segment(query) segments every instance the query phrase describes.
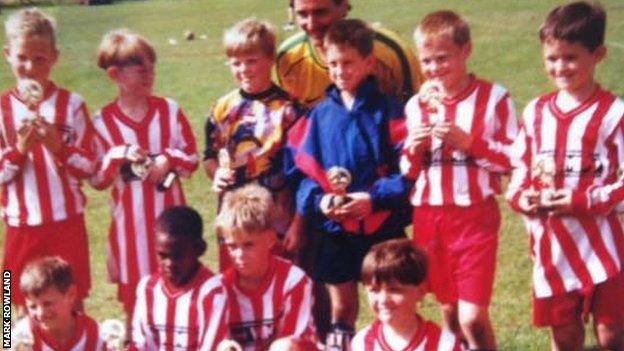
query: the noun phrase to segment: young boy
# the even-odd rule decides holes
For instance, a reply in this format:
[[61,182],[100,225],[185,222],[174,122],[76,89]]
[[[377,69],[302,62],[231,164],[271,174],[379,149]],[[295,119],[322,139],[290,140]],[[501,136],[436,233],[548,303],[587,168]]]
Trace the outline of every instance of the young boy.
[[624,102],[599,86],[594,77],[595,68],[604,59],[606,52],[604,44],[606,13],[598,5],[586,2],[575,2],[552,9],[540,29],[540,38],[546,72],[557,90],[534,99],[523,111],[524,126],[514,144],[513,155],[514,168],[507,196],[511,208],[522,213],[530,236],[531,254],[534,262],[533,277],[533,322],[537,327],[550,327],[552,350],[582,350],[584,339],[584,321],[590,312],[593,316],[594,326],[599,347],[612,350],[623,350],[624,297],[624,284],[621,270],[624,245],[623,229],[615,208],[624,198],[624,182],[618,171],[624,161]]
[[401,145],[403,121],[400,104],[390,97],[381,93],[374,78],[370,76],[374,60],[372,49],[374,32],[361,20],[342,20],[329,29],[325,38],[326,55],[330,76],[334,83],[327,91],[327,96],[310,114],[295,162],[307,177],[303,180],[297,194],[298,212],[308,216],[309,223],[314,223],[316,234],[320,236],[314,275],[315,279],[326,284],[330,295],[332,328],[336,333],[352,335],[358,308],[357,285],[362,259],[372,245],[382,241],[403,236],[409,209],[407,199],[410,189],[408,182],[399,174],[398,161]]
[[213,275],[207,268],[200,263],[199,258],[206,250],[206,244],[202,237],[203,231],[202,219],[196,211],[186,206],[177,206],[166,209],[157,219],[155,225],[155,242],[158,265],[158,273],[142,278],[137,289],[137,298],[132,325],[132,350],[212,350],[227,335],[224,321],[226,300],[224,290],[218,278],[210,279]]
[[[223,41],[231,72],[239,88],[225,95],[218,100],[205,124],[206,148],[204,152],[204,166],[207,174],[213,181],[213,190],[221,197],[226,191],[251,182],[260,184],[271,191],[275,199],[274,225],[280,238],[284,238],[284,248],[291,253],[295,253],[300,245],[299,217],[293,219],[294,205],[292,192],[286,184],[282,159],[287,132],[302,113],[285,92],[275,85],[271,80],[271,69],[275,56],[275,35],[273,27],[269,23],[251,19],[246,19],[236,24],[225,32]],[[232,263],[219,237],[220,271],[226,270]]]
[[466,70],[472,47],[468,24],[456,13],[449,11],[439,11],[427,15],[420,23],[414,33],[420,64],[427,81],[419,93],[406,104],[408,135],[401,169],[406,176],[415,180],[415,188],[412,194],[414,241],[428,253],[431,264],[427,282],[442,305],[444,326],[457,333],[462,333],[471,349],[495,349],[496,345],[488,311],[493,286],[500,219],[500,214],[494,195],[501,192],[500,175],[510,169],[509,150],[518,129],[513,104],[507,91],[502,86],[478,79]]
[[183,191],[178,177],[188,177],[198,166],[195,139],[190,126],[182,111],[173,100],[152,95],[156,54],[150,43],[138,34],[123,29],[112,31],[105,35],[98,49],[98,64],[117,86],[119,92],[117,98],[99,111],[94,119],[94,125],[98,135],[95,149],[99,160],[99,167],[91,182],[96,189],[105,189],[111,187],[111,221],[107,251],[107,265],[110,280],[118,284],[118,297],[128,315],[132,314],[135,297],[136,284],[142,277],[155,272],[157,268],[155,248],[154,225],[156,216],[167,208],[185,203]]
[[19,287],[24,298],[28,317],[19,321],[12,333],[12,347],[16,350],[27,350],[42,351],[46,350],[63,351],[96,351],[104,350],[104,343],[100,336],[98,325],[94,320],[84,314],[76,313],[77,286],[74,282],[70,265],[59,257],[46,257],[31,262],[24,269],[20,277]]
[[[80,96],[58,87],[48,77],[59,56],[55,36],[54,20],[35,8],[18,11],[11,15],[5,23],[6,41],[4,53],[17,83],[17,87],[0,95],[0,106],[2,113],[0,133],[0,182],[3,194],[2,207],[3,218],[6,225],[6,234],[3,269],[12,271],[16,276],[20,275],[25,264],[37,258],[52,255],[62,256],[74,269],[78,302],[87,297],[90,286],[89,252],[83,214],[85,201],[81,188],[81,180],[91,175],[95,166],[91,148],[93,131],[85,103]],[[22,294],[16,289],[12,290],[13,303],[21,306],[24,302]],[[17,89],[26,85],[29,89]]]
[[351,344],[353,350],[367,351],[384,350],[402,350],[406,351],[425,350],[463,350],[459,341],[451,332],[441,329],[433,323],[422,319],[416,311],[418,304],[426,292],[424,285],[427,273],[427,258],[424,252],[414,247],[409,239],[394,239],[373,246],[364,259],[362,267],[361,278],[366,290],[370,306],[375,316],[374,322],[358,332]]
[[302,342],[314,340],[314,332],[311,314],[312,302],[312,283],[302,270],[288,261],[273,255],[271,251],[277,240],[276,232],[272,224],[274,205],[270,192],[265,188],[255,184],[250,184],[225,194],[221,210],[216,219],[216,226],[221,233],[233,265],[220,275],[228,295],[228,323],[229,337],[237,342],[246,350],[267,350],[273,341],[280,338],[291,337]]

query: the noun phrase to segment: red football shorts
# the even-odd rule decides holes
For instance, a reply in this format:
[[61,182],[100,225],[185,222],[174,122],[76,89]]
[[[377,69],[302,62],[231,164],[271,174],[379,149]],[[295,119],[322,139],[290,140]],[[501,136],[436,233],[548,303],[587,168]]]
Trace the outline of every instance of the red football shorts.
[[539,298],[533,297],[533,322],[536,327],[555,327],[569,325],[586,319],[591,312],[595,324],[616,325],[624,323],[624,274],[620,273],[619,275],[595,286],[590,292],[584,293],[579,290],[556,296],[545,298]]
[[423,206],[414,208],[413,217],[414,243],[426,251],[429,259],[429,269],[427,281],[432,292],[441,303],[456,303],[459,299],[481,306],[488,306],[491,299],[494,279],[498,241],[498,233],[500,226],[500,214],[497,203],[493,197],[481,203],[466,207],[452,206]]
[[85,224],[83,215],[79,215],[63,221],[48,223],[40,226],[6,227],[6,236],[3,269],[11,271],[13,279],[12,292],[12,300],[15,305],[24,305],[24,298],[19,290],[19,278],[25,265],[34,260],[47,256],[59,256],[70,264],[78,292],[78,298],[83,299],[87,297],[91,286],[88,242]]

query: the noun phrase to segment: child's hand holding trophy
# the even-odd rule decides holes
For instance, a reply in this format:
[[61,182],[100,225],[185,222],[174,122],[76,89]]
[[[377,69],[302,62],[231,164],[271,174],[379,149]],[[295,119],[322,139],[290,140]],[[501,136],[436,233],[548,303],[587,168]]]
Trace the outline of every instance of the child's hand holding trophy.
[[222,192],[235,183],[235,171],[233,168],[233,164],[232,157],[229,151],[225,148],[221,148],[218,152],[217,159],[218,163],[218,167],[215,171],[213,179],[212,190],[218,194],[222,193]]
[[352,181],[352,177],[349,171],[345,168],[337,166],[333,166],[325,173],[330,187],[330,192],[324,195],[319,205],[321,210],[327,217],[339,221],[343,218],[337,212],[340,208],[350,202],[351,198],[347,194],[347,189]]
[[26,105],[28,112],[22,122],[17,131],[17,136],[16,147],[19,152],[23,154],[29,151],[34,144],[41,140],[41,133],[36,122],[41,119],[38,114],[38,108],[43,98],[43,88],[37,81],[29,79],[23,79],[18,82],[17,91],[19,99]]
[[426,144],[426,140],[430,140],[432,130],[434,126],[443,120],[442,111],[442,99],[443,101],[442,87],[440,83],[436,81],[429,80],[422,84],[418,94],[418,101],[426,106],[426,110],[429,115],[429,123],[420,124],[411,129],[409,134],[407,137],[405,144],[409,154],[415,155],[420,147]]
[[532,170],[535,183],[536,182],[539,193],[539,197],[537,200],[540,208],[549,208],[553,206],[553,201],[555,201],[557,197],[557,192],[555,188],[556,164],[553,157],[542,157],[537,159]]

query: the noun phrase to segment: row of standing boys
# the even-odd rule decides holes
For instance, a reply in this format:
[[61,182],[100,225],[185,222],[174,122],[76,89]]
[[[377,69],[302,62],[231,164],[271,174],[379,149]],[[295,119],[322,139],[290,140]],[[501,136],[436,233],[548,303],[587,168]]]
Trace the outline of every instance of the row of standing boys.
[[[293,0],[290,5],[303,32],[288,39],[275,54],[275,34],[268,23],[246,19],[225,32],[224,45],[231,72],[240,87],[218,100],[205,125],[206,144],[203,165],[220,200],[217,221],[221,275],[215,276],[197,260],[205,250],[200,217],[185,204],[179,177],[189,176],[199,164],[192,130],[176,102],[152,95],[156,54],[148,41],[127,29],[109,32],[98,49],[98,64],[119,89],[118,97],[89,120],[84,101],[78,95],[55,86],[47,77],[58,56],[52,22],[38,10],[23,10],[8,19],[5,54],[19,85],[2,96],[2,156],[0,174],[4,189],[3,212],[7,227],[4,266],[19,275],[25,264],[43,256],[59,255],[72,267],[76,290],[53,284],[62,296],[71,291],[80,302],[90,288],[87,241],[80,178],[98,189],[111,189],[112,220],[107,251],[109,279],[118,284],[118,297],[133,325],[131,349],[171,347],[213,349],[221,339],[230,338],[247,349],[267,349],[277,338],[280,349],[306,349],[320,339],[329,347],[346,347],[353,336],[358,312],[357,281],[363,280],[376,320],[353,337],[353,350],[410,349],[497,349],[488,311],[493,288],[500,215],[494,196],[501,193],[501,176],[512,173],[507,195],[511,208],[523,214],[531,240],[534,324],[551,330],[553,349],[576,350],[583,346],[583,319],[592,313],[600,347],[621,350],[624,310],[621,262],[624,257],[624,236],[617,212],[624,188],[618,169],[624,158],[623,102],[594,81],[594,68],[604,57],[605,12],[598,6],[580,1],[551,10],[539,31],[546,70],[557,90],[532,100],[523,112],[523,126],[519,131],[514,107],[507,89],[469,74],[466,64],[472,50],[469,26],[451,10],[431,13],[420,22],[414,34],[418,59],[391,33],[358,20],[345,20],[350,4],[345,0]],[[32,273],[24,274],[22,281],[31,322],[21,327],[49,341],[61,328],[42,317],[42,289],[32,288]],[[428,290],[441,303],[444,331],[415,314],[415,305]],[[316,308],[329,307],[329,329],[317,320],[319,338],[315,336],[311,314],[313,294]],[[28,98],[28,79],[42,86],[39,99]],[[407,224],[413,224],[412,245],[402,241]],[[15,289],[13,302],[22,306],[25,298]],[[36,272],[50,262],[30,265],[26,272]],[[419,70],[426,80],[415,96],[420,81]],[[270,79],[274,66],[279,86]],[[321,301],[325,286],[330,303]],[[291,258],[302,270],[279,255]]]

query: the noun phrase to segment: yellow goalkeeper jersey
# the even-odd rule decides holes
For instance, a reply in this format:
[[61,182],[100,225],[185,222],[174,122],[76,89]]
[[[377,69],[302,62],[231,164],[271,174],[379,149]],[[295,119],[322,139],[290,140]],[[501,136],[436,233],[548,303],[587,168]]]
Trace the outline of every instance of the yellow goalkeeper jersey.
[[[276,77],[279,85],[293,97],[306,107],[312,107],[324,98],[326,88],[332,83],[329,77],[328,69],[315,52],[314,48],[308,36],[301,32],[287,39],[279,48],[275,68]],[[373,52],[376,58],[376,62],[374,74],[378,79],[379,86],[384,92],[397,97],[403,104],[417,91],[422,81],[419,65],[414,53],[399,39],[397,35],[383,28],[374,27],[375,37]]]

